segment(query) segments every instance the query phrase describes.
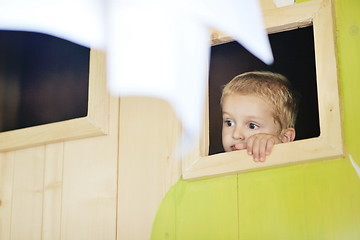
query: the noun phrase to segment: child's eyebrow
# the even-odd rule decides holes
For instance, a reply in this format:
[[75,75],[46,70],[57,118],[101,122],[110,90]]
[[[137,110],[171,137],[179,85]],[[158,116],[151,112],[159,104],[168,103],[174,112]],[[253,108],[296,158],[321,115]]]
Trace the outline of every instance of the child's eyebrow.
[[249,116],[244,116],[244,120],[245,118],[246,120],[251,122],[252,121],[259,123],[259,124],[265,122],[267,119],[260,116],[252,115],[247,115]]
[[222,112],[223,117],[224,115],[231,116],[232,116],[232,115],[226,112]]
[[251,120],[258,121],[264,121],[268,120],[262,117],[256,116],[251,115],[253,116],[246,116],[246,118],[250,120],[251,122]]

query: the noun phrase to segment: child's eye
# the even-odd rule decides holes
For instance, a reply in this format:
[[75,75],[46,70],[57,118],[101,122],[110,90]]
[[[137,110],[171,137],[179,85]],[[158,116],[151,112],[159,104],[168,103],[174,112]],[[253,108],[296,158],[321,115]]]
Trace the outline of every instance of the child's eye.
[[226,125],[226,126],[230,127],[235,125],[236,124],[232,121],[230,120],[226,120],[224,121]]
[[259,126],[257,124],[253,123],[249,123],[248,126],[249,128],[254,130],[259,128]]

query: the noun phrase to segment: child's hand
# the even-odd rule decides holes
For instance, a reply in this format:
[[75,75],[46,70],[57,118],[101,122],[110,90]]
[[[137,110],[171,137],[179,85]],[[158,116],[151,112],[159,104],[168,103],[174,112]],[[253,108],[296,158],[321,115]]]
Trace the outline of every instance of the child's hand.
[[262,133],[257,134],[253,135],[247,140],[247,151],[249,155],[252,155],[255,162],[264,162],[266,158],[271,152],[275,144],[281,143],[281,142],[280,138],[274,135]]

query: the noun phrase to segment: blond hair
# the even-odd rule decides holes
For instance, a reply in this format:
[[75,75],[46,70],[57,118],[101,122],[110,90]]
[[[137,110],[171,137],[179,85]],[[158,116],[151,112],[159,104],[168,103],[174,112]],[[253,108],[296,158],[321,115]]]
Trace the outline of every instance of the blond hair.
[[280,124],[281,129],[294,128],[297,115],[297,97],[293,91],[290,83],[286,77],[280,74],[271,72],[247,72],[234,77],[230,82],[226,84],[222,91],[221,104],[222,105],[224,97],[233,94],[250,95],[254,95],[260,98],[272,106],[273,110],[273,116],[276,122]]

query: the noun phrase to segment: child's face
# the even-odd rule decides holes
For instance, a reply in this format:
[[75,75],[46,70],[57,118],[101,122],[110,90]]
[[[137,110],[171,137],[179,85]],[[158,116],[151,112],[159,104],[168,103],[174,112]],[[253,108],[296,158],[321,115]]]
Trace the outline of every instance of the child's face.
[[[242,142],[246,142],[249,137],[258,133],[265,133],[280,136],[280,125],[274,120],[271,106],[260,98],[253,95],[248,95],[232,94],[227,96],[223,99],[222,108],[223,116],[222,139],[223,146],[225,151],[242,150],[235,147],[236,144]],[[244,149],[246,148],[246,144],[244,144]]]

